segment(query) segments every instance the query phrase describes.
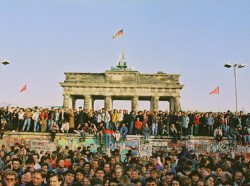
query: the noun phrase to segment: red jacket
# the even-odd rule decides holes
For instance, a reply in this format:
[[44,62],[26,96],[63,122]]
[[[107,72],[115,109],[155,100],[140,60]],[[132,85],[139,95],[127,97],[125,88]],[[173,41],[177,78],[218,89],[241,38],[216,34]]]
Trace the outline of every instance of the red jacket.
[[39,116],[42,120],[43,119],[48,120],[48,112],[46,112],[42,111]]
[[137,120],[135,123],[135,128],[137,129],[141,129],[142,127],[142,122]]
[[105,129],[104,132],[104,134],[113,134],[114,133],[113,130]]

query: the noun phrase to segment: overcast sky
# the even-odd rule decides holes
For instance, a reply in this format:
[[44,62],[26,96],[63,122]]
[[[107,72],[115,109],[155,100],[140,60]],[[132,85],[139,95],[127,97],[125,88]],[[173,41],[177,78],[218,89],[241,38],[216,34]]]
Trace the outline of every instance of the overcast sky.
[[[235,110],[234,76],[233,69],[224,68],[224,64],[228,62],[235,64],[250,63],[250,0],[244,0],[155,0],[41,0],[0,0],[0,59],[7,59],[12,63],[8,66],[0,65],[0,81],[1,85],[0,98],[0,104],[31,106],[38,105],[38,106],[63,105],[63,90],[59,83],[65,80],[64,72],[90,72],[101,73],[113,66],[117,65],[121,47],[121,38],[111,39],[118,30],[124,29],[124,48],[128,65],[142,73],[154,73],[161,71],[171,74],[181,74],[180,82],[185,85],[181,92],[181,105],[183,110],[218,111]],[[237,70],[238,94],[238,109],[250,113],[250,66]],[[220,85],[220,95],[208,95],[212,90]],[[127,107],[128,102],[115,103],[115,107]],[[27,83],[27,91],[21,94],[19,92],[22,86]],[[166,103],[161,103],[160,109],[165,110]],[[149,107],[149,103],[143,103],[145,107]],[[95,107],[102,107],[102,102]]]

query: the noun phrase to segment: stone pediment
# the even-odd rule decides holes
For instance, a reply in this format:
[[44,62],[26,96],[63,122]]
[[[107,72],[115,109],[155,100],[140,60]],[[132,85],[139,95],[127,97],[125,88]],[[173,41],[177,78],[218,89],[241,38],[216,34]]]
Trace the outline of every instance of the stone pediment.
[[178,74],[163,74],[165,73],[159,74],[141,74],[137,71],[105,71],[105,73],[65,73],[66,77],[66,80],[62,83],[60,84],[63,86],[68,85],[73,83],[75,85],[84,83],[85,85],[90,84],[95,84],[102,83],[99,85],[110,84],[128,85],[135,84],[160,85],[164,86],[169,85],[173,85],[182,87],[184,86],[180,85],[179,80],[180,75]]

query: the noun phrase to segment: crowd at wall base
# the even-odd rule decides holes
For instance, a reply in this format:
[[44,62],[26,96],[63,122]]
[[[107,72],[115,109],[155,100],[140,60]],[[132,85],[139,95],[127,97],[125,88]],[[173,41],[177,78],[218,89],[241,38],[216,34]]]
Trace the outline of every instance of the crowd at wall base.
[[[1,160],[3,185],[12,186],[96,186],[104,185],[109,186],[198,186],[249,186],[245,183],[250,183],[250,167],[249,156],[250,152],[248,146],[243,146],[239,144],[230,145],[226,138],[219,141],[213,137],[196,137],[190,136],[177,141],[172,138],[159,136],[157,137],[152,136],[146,141],[142,135],[127,135],[126,140],[115,141],[117,139],[112,138],[109,149],[105,149],[105,144],[100,144],[98,138],[93,135],[89,135],[83,140],[80,134],[65,134],[59,133],[55,135],[52,142],[50,133],[20,132],[6,132],[0,143],[2,147],[0,151]],[[109,172],[106,172],[106,166],[109,166]],[[13,182],[16,180],[16,185],[8,182]],[[104,139],[102,143],[107,143]]]
[[[121,150],[121,154],[124,159],[125,155],[131,147],[139,150],[141,156],[151,156],[153,152],[159,150],[167,152],[172,149],[180,149],[185,145],[189,150],[193,150],[198,153],[226,153],[232,151],[242,152],[240,153],[246,154],[250,153],[250,149],[248,146],[238,145],[236,142],[233,146],[229,144],[227,138],[223,138],[223,139],[219,141],[214,137],[203,136],[203,137],[198,136],[194,136],[184,137],[176,142],[174,141],[172,137],[152,136],[146,141],[142,135],[127,135],[125,142],[121,139],[117,142],[115,137],[112,137],[109,145],[111,150],[118,148]],[[83,145],[89,146],[92,152],[96,152],[97,148],[102,146],[105,151],[106,142],[104,138],[100,144],[100,139],[95,136],[96,135],[88,134],[84,140],[81,135],[77,134],[71,134],[57,133],[54,138],[53,143],[51,137],[51,133],[20,132],[6,132],[1,141],[0,139],[0,144],[4,144],[9,148],[15,144],[20,143],[28,145],[30,148],[40,152],[41,151],[51,151],[55,150],[57,146],[63,146],[61,147],[69,146],[74,150]]]

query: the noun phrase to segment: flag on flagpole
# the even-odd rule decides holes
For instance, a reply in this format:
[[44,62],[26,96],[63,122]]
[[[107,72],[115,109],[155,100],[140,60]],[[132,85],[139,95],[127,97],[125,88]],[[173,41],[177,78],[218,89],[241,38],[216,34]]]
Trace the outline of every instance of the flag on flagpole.
[[25,84],[21,89],[19,93],[20,93],[24,91],[26,91],[27,87],[27,84]]
[[123,35],[123,30],[121,30],[117,32],[113,37],[113,39],[117,38]]
[[213,91],[209,93],[210,95],[213,94],[219,94],[219,86],[217,86]]

